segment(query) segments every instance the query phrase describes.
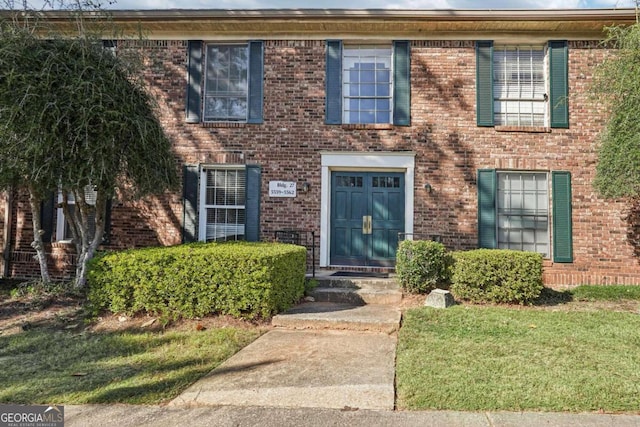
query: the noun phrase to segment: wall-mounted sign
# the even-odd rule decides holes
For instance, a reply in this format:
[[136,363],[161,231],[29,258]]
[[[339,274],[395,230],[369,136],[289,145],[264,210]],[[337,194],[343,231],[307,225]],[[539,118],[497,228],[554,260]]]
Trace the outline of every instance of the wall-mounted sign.
[[269,181],[269,197],[296,197],[296,182],[282,181]]

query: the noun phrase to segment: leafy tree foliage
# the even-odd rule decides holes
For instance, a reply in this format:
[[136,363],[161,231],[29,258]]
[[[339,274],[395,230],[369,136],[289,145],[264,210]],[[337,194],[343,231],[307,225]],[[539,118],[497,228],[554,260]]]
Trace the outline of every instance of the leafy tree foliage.
[[614,53],[598,66],[592,90],[596,98],[606,103],[610,114],[606,127],[601,136],[601,142],[594,186],[601,195],[608,198],[635,197],[640,196],[640,111],[638,107],[640,103],[640,23],[631,26],[609,28],[606,43],[615,48]]
[[[42,35],[43,31],[25,24],[25,19],[0,21],[0,166],[0,188],[22,187],[29,191],[35,233],[33,246],[38,253],[43,281],[49,281],[43,242],[41,236],[40,203],[52,193],[62,193],[62,205],[77,252],[76,284],[81,287],[85,283],[87,261],[92,258],[103,238],[107,202],[118,192],[138,197],[161,193],[177,186],[177,167],[170,143],[156,115],[154,99],[145,86],[142,76],[130,60],[135,49],[129,49],[123,57],[104,47],[101,40],[86,32],[78,25],[79,31],[73,36]],[[70,196],[75,200],[71,209]],[[91,194],[96,200],[86,199]]]

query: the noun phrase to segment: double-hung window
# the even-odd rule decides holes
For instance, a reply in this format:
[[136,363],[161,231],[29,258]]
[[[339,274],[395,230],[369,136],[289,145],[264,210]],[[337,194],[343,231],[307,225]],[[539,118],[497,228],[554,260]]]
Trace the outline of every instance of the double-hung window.
[[410,126],[410,41],[395,41],[387,45],[343,45],[342,40],[327,40],[326,45],[326,90],[325,123],[330,125],[341,124],[385,125]]
[[547,86],[545,74],[545,48],[541,46],[524,46],[494,48],[493,62],[494,108],[494,125],[541,127],[547,126],[548,120],[548,103]]
[[547,173],[519,172],[497,172],[498,183],[497,196],[497,224],[498,248],[537,252],[549,258],[549,201]]
[[[64,199],[62,191],[58,191],[58,202],[56,228],[56,239],[59,241],[71,241],[73,237],[69,224],[63,210],[62,205]],[[92,186],[86,186],[85,188],[84,195],[86,203],[90,206],[95,206],[97,193]],[[89,224],[89,234],[91,238],[95,233],[95,209],[91,209],[89,212],[88,224]],[[67,204],[71,215],[75,215],[76,204],[74,194],[70,191],[67,195]]]
[[244,167],[222,167],[206,168],[202,170],[201,193],[201,212],[200,216],[201,226],[201,240],[214,241],[245,240],[245,205],[246,183],[246,172]]
[[477,41],[476,46],[476,91],[477,125],[482,126],[501,126],[527,128],[565,128],[569,127],[568,102],[568,45],[566,41],[550,41],[543,45],[534,46],[522,45],[506,45],[494,46],[493,41]]
[[241,43],[221,43],[215,42],[207,43],[197,40],[192,40],[188,42],[187,71],[186,116],[187,123],[216,122],[236,122],[258,124],[263,122],[263,98],[264,72],[263,59],[263,41],[252,41]]
[[392,95],[393,91],[392,72],[392,46],[345,46],[343,50],[343,58],[342,62],[343,68],[343,123],[349,124],[354,123],[391,123],[392,116]]
[[573,262],[572,239],[571,177],[568,171],[552,171],[551,173],[539,171],[498,171],[491,169],[480,169],[478,173],[478,246],[482,248],[496,248],[538,252],[546,258],[551,258],[555,262]]
[[208,44],[206,51],[206,70],[204,104],[204,121],[246,121],[248,109],[248,45],[228,45]]

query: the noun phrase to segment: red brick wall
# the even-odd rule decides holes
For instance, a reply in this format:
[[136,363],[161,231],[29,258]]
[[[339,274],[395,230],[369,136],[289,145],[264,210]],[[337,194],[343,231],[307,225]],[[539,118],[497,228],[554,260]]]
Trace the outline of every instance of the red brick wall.
[[[324,41],[269,41],[265,42],[264,124],[208,125],[184,123],[184,105],[186,70],[186,41],[147,42],[155,57],[149,64],[148,78],[159,101],[163,125],[174,142],[176,156],[186,163],[257,163],[263,166],[261,215],[262,239],[271,239],[275,230],[293,228],[320,231],[320,151],[374,152],[379,151],[414,151],[416,156],[414,233],[425,235],[439,235],[450,249],[474,249],[477,241],[477,205],[476,170],[482,168],[555,170],[568,170],[572,173],[574,262],[568,265],[545,261],[545,282],[555,285],[629,283],[640,284],[638,229],[628,225],[626,214],[630,206],[623,202],[606,201],[598,197],[591,186],[596,162],[596,139],[604,121],[604,111],[586,93],[593,66],[601,60],[603,52],[595,42],[569,42],[570,128],[539,132],[511,132],[475,126],[475,51],[473,41],[414,41],[411,50],[412,126],[381,129],[359,126],[332,126],[324,124]],[[117,248],[179,243],[182,206],[179,193],[158,199],[134,203],[125,202],[115,205],[113,212],[111,247]],[[312,183],[310,191],[292,199],[271,199],[266,196],[269,180],[287,180]],[[15,242],[24,242],[30,232],[25,230]],[[435,191],[428,193],[423,187],[428,181]],[[640,208],[636,207],[634,219],[640,217]]]

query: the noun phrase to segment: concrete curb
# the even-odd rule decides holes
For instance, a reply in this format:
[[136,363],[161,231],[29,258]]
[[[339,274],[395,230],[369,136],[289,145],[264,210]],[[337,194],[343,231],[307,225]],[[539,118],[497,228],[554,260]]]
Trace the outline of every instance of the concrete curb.
[[381,426],[411,426],[517,427],[537,427],[541,426],[558,427],[603,427],[607,426],[632,427],[640,427],[640,415],[623,415],[571,413],[545,413],[527,412],[519,413],[497,412],[421,411],[395,411],[345,410],[314,408],[276,408],[232,406],[185,408],[158,406],[119,405],[67,405],[65,409],[65,426],[70,427],[90,426],[95,427],[127,427],[222,426],[256,426],[271,427],[294,426],[360,426],[364,427]]

